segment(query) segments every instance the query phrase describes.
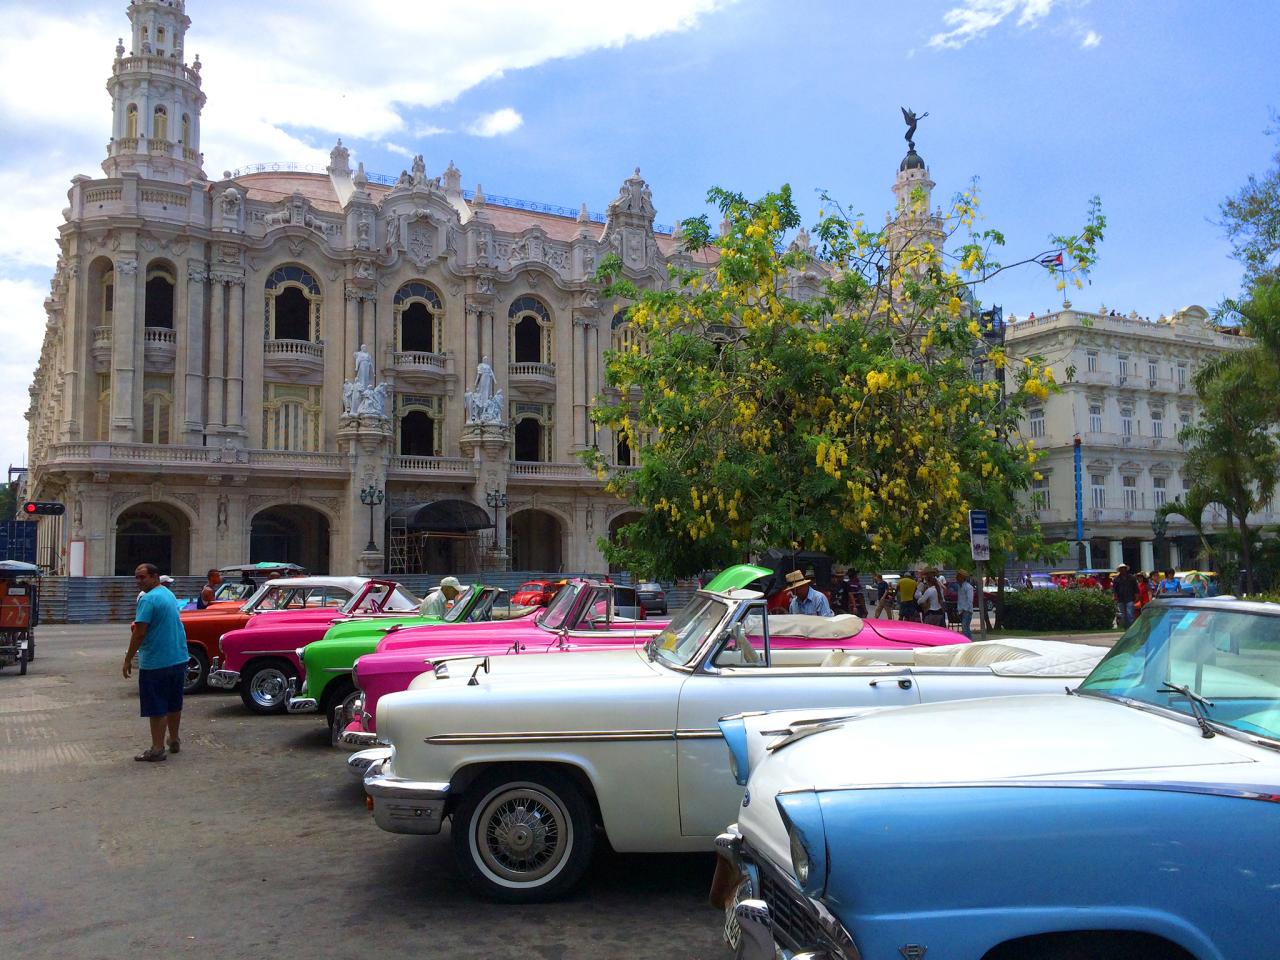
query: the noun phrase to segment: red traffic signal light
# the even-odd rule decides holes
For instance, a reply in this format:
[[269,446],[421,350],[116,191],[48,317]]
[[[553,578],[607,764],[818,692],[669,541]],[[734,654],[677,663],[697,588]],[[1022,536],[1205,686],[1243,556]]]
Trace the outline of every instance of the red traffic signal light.
[[65,512],[65,504],[54,501],[28,501],[23,504],[23,512],[29,515],[63,515]]

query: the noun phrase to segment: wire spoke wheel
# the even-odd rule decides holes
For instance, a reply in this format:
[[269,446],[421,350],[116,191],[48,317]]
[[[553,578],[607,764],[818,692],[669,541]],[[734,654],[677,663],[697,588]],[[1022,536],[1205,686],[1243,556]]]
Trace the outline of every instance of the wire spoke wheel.
[[473,836],[484,868],[501,881],[519,884],[538,884],[559,869],[573,841],[573,828],[567,811],[558,798],[532,784],[511,786],[495,793],[480,809],[473,826]]

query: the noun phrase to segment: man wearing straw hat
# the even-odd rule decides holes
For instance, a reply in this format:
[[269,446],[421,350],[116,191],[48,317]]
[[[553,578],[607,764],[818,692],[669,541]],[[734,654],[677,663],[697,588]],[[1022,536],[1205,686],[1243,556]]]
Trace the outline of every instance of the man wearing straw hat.
[[825,595],[810,588],[812,581],[800,570],[795,570],[785,575],[786,589],[792,594],[788,610],[789,614],[798,614],[829,617],[834,614]]

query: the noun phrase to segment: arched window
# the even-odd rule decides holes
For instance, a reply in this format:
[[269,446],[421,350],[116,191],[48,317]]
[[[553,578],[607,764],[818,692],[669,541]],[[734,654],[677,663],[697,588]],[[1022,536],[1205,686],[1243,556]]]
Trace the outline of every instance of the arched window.
[[152,140],[167,140],[168,136],[167,129],[167,110],[163,105],[155,107],[153,118]]
[[160,56],[164,56],[164,51],[163,46],[165,42],[166,33],[164,27],[158,27],[156,33],[156,54]]
[[172,404],[172,377],[168,375],[149,375],[144,376],[143,415],[143,431],[142,442],[150,444],[168,444],[170,440],[170,431]]
[[401,456],[428,457],[441,455],[442,445],[443,397],[438,396],[399,395],[398,400],[398,428],[399,436],[398,447]]
[[550,363],[552,354],[552,318],[546,306],[539,299],[529,296],[522,296],[514,301],[509,310],[511,337],[511,355],[513,363]]
[[268,278],[265,288],[265,339],[321,342],[321,321],[322,299],[319,284],[309,272],[299,266],[289,265],[277,269]]
[[266,449],[297,451],[318,451],[320,447],[320,432],[321,408],[318,387],[294,384],[268,383],[264,385],[263,428],[263,442]]
[[190,146],[191,141],[190,116],[184,113],[181,119],[181,141],[184,146]]
[[632,352],[633,346],[638,353],[648,353],[648,348],[644,338],[629,321],[628,316],[629,310],[618,310],[611,321],[611,336],[610,345],[613,350],[620,353]]
[[393,303],[398,352],[441,353],[443,310],[441,299],[434,289],[420,281],[413,281],[402,286],[395,296]]
[[114,301],[114,271],[109,271],[103,274],[101,281],[100,308],[101,326],[109,326],[113,325]]
[[633,459],[631,447],[626,437],[621,435],[617,437],[616,450],[616,464],[619,466],[629,466],[633,465]]
[[138,106],[132,103],[128,105],[126,112],[126,127],[124,137],[135,140],[138,136]]
[[519,402],[514,405],[514,432],[513,459],[517,461],[530,462],[551,462],[552,428],[551,405],[537,403]]
[[144,326],[169,329],[173,329],[174,279],[172,272],[164,266],[157,266],[148,270],[145,288]]

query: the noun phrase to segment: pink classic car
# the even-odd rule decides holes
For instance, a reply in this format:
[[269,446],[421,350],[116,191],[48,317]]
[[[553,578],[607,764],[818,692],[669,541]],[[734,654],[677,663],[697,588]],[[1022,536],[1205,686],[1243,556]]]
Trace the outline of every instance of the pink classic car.
[[393,581],[371,579],[362,583],[347,602],[339,608],[311,608],[273,612],[268,616],[253,616],[244,627],[224,633],[219,641],[220,665],[209,673],[208,686],[229,689],[239,686],[243,703],[253,712],[265,714],[285,712],[291,684],[302,672],[297,650],[309,643],[321,639],[333,623],[357,617],[400,616],[418,611],[419,601]]
[[[355,663],[354,680],[361,694],[351,705],[351,716],[339,739],[348,746],[369,746],[377,742],[376,707],[381,696],[408,689],[414,678],[453,660],[471,660],[477,668],[488,656],[616,649],[652,640],[670,625],[662,621],[603,621],[610,585],[578,580],[564,587],[542,615],[524,620],[518,633],[510,625],[494,624],[469,628],[465,633],[436,628],[429,633],[412,630],[396,630],[379,642],[376,653],[361,656]],[[898,649],[963,643],[964,638],[951,630],[919,623],[859,618],[852,616],[826,618],[785,616],[770,618],[769,642],[771,650],[830,647],[835,642],[862,649]],[[743,565],[740,580],[747,583],[758,577],[758,569]],[[737,599],[749,595],[736,590],[725,595]]]

